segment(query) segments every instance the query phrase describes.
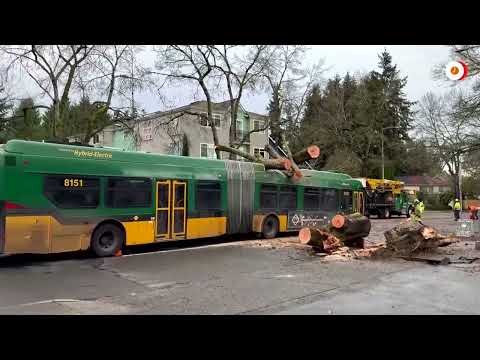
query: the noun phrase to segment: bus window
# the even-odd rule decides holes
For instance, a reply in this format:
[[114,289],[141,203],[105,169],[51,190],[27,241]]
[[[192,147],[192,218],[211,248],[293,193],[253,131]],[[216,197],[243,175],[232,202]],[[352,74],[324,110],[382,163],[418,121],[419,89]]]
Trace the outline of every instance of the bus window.
[[353,203],[352,192],[350,191],[344,191],[346,190],[342,191],[342,203],[341,201],[342,206],[341,208],[344,212],[348,214],[353,212]]
[[92,208],[97,208],[99,203],[99,178],[83,177],[72,175],[53,176],[46,176],[44,180],[44,195],[57,207],[65,209]]
[[279,208],[282,209],[287,210],[296,209],[297,200],[296,187],[294,186],[282,186],[280,187],[279,198]]
[[305,188],[304,193],[304,209],[307,210],[319,210],[320,208],[320,191],[322,191],[318,188]]
[[320,189],[322,190],[322,194],[321,209],[327,211],[336,211],[337,209],[337,191],[334,189]]
[[260,207],[263,209],[277,209],[278,207],[278,199],[277,186],[275,185],[267,185],[265,184],[261,186],[260,197]]
[[219,182],[205,181],[199,181],[196,186],[196,208],[199,210],[221,210],[221,188]]
[[106,207],[111,208],[144,208],[151,207],[151,195],[152,189],[151,180],[146,178],[108,178],[105,202]]

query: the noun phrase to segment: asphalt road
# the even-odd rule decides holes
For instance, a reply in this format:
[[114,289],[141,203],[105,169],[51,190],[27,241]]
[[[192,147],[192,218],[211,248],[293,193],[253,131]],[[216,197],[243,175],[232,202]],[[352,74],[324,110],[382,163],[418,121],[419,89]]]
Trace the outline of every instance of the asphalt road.
[[[473,264],[468,266],[434,266],[400,260],[356,260],[329,262],[300,250],[290,248],[272,249],[245,246],[242,242],[218,243],[214,239],[195,246],[191,243],[148,248],[138,248],[121,257],[101,259],[91,258],[83,254],[70,254],[58,256],[20,256],[0,259],[0,314],[411,314],[437,314],[480,313],[480,290],[479,273]],[[449,214],[427,213],[428,220],[451,230],[456,227]],[[373,219],[371,241],[378,239],[382,229],[390,227],[400,219],[382,220]]]

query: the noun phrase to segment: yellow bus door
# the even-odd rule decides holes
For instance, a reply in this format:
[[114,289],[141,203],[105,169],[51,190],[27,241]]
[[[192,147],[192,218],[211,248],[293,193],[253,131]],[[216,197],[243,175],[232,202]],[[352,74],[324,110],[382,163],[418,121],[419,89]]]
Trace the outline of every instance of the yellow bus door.
[[157,240],[168,240],[185,238],[186,218],[186,182],[171,180],[157,181],[156,210],[156,236]]
[[173,190],[172,213],[172,224],[171,229],[172,239],[180,239],[185,238],[186,230],[186,182],[178,181],[173,181]]

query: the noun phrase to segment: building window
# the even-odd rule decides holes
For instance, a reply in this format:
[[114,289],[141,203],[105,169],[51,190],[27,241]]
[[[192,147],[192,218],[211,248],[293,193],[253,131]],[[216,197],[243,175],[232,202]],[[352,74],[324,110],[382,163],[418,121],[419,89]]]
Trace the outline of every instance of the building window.
[[260,156],[264,158],[267,158],[266,155],[265,149],[263,148],[254,148],[254,155],[256,156]]
[[277,186],[275,185],[267,185],[265,184],[261,186],[260,197],[260,207],[263,209],[277,209],[278,207],[278,197]]
[[92,208],[97,208],[99,203],[100,183],[99,178],[95,178],[72,175],[62,175],[60,176],[49,176],[45,177],[44,186],[44,195],[56,206],[60,208],[67,209]]
[[150,127],[146,127],[144,128],[143,129],[143,140],[147,141],[152,140],[152,128]]
[[265,125],[265,121],[261,119],[254,119],[253,122],[253,129],[256,130],[263,129],[260,131],[266,131],[266,129],[264,129]]
[[95,134],[94,137],[94,143],[98,143],[100,142],[100,138],[99,134]]
[[214,144],[210,144],[202,143],[200,145],[200,157],[207,158],[216,159],[216,156]]
[[219,182],[207,181],[198,181],[196,188],[196,208],[199,210],[221,210],[221,187]]
[[142,178],[109,178],[108,181],[105,202],[106,207],[111,208],[144,208],[151,207],[151,197],[152,187],[150,179]]
[[280,187],[279,198],[279,208],[283,210],[289,210],[296,209],[297,207],[297,194],[296,187],[294,186],[282,186]]
[[[201,113],[201,116],[199,116],[199,122],[201,126],[210,126],[210,124],[207,113]],[[219,114],[212,114],[212,118],[215,124],[215,127],[219,128],[221,125],[221,115]]]

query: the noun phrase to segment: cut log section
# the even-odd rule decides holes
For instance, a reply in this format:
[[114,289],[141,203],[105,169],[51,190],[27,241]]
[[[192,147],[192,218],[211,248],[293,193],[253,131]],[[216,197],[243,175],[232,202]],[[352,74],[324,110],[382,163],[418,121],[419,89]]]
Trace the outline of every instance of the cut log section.
[[305,245],[309,245],[316,248],[321,251],[329,252],[333,251],[341,246],[341,241],[333,235],[326,230],[320,229],[302,228],[299,232],[299,239],[300,243]]
[[347,215],[347,216],[338,214],[332,219],[331,224],[320,228],[302,228],[299,232],[298,236],[300,243],[313,246],[314,247],[328,252],[336,249],[344,245],[346,245],[363,248],[364,246],[363,238],[369,235],[371,224],[368,218],[360,214]]
[[261,159],[238,149],[237,149],[222,145],[217,145],[215,148],[220,151],[225,152],[231,153],[242,157],[247,159],[253,162],[257,162],[262,163],[265,167],[265,169],[292,170],[292,164],[291,160],[285,158],[269,159]]
[[295,163],[300,164],[304,162],[309,160],[318,158],[320,155],[320,150],[318,146],[314,145],[311,145],[306,148],[294,154],[293,155],[293,159]]

